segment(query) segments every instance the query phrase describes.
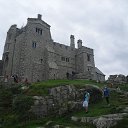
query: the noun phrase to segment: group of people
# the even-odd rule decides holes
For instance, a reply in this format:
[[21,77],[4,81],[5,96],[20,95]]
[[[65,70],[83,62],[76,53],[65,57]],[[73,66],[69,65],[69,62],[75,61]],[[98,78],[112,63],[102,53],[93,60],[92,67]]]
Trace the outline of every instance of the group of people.
[[[83,107],[85,108],[85,112],[88,113],[88,108],[90,97],[90,93],[87,91],[85,91],[84,96]],[[103,90],[103,96],[106,100],[107,105],[110,106],[109,100],[110,92],[109,88],[106,86],[105,86]]]
[[19,75],[15,74],[13,75],[9,78],[9,76],[7,74],[4,78],[4,82],[7,83],[8,83],[9,79],[11,78],[13,78],[14,83],[19,83],[20,82],[27,84],[29,84],[29,82],[27,78],[25,78],[21,81],[21,79],[17,76]]

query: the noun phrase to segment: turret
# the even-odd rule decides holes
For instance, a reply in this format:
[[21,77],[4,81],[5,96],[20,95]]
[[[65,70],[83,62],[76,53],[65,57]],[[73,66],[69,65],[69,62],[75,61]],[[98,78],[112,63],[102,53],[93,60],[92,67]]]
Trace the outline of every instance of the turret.
[[82,40],[79,39],[77,42],[78,48],[81,48],[82,46]]
[[70,47],[73,49],[75,49],[75,40],[74,35],[71,35],[70,38]]

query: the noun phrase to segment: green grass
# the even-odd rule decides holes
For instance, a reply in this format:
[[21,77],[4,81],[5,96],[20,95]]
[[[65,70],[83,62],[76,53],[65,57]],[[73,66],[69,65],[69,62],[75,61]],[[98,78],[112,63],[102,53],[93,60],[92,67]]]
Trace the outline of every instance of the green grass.
[[48,89],[52,87],[62,86],[63,85],[73,85],[77,87],[77,88],[81,88],[86,85],[89,84],[91,84],[96,85],[100,87],[104,85],[103,83],[97,83],[96,81],[86,80],[47,80],[49,81],[37,82],[39,83],[34,83],[31,85],[30,86],[29,90],[27,92],[28,95],[47,95],[48,93]]
[[[102,115],[116,113],[121,112],[121,109],[118,109],[119,106],[123,108],[125,107],[119,99],[119,95],[115,92],[111,92],[110,102],[110,106],[109,106],[106,104],[106,100],[104,99],[98,103],[94,104],[89,104],[89,112],[87,113],[85,113],[84,107],[82,110],[75,112],[75,111],[71,113],[68,113],[67,115],[60,117],[47,117],[47,118],[34,121],[29,122],[26,124],[22,124],[15,126],[12,127],[15,128],[23,128],[21,127],[28,128],[34,128],[44,126],[46,126],[46,123],[50,121],[51,121],[53,122],[46,127],[50,128],[52,126],[57,124],[65,126],[70,126],[71,128],[75,128],[79,127],[80,128],[84,128],[85,126],[85,124],[71,121],[71,117],[73,116],[80,117],[97,117]],[[123,122],[124,124],[124,126],[127,122],[127,118],[125,118],[125,119],[119,122],[119,124],[120,126]],[[96,127],[89,124],[86,124],[86,128],[94,128]],[[10,126],[9,128],[11,128]],[[114,128],[116,128],[115,126]],[[119,128],[118,126],[117,128]]]
[[119,98],[117,93],[113,92],[111,92],[110,101],[110,106],[108,106],[105,99],[103,99],[103,101],[98,102],[100,103],[93,104],[89,104],[89,112],[87,113],[86,114],[84,109],[80,111],[73,114],[73,116],[83,117],[81,116],[94,117],[99,116],[112,113],[116,113],[120,112],[120,109],[118,109],[119,106],[124,107],[120,101],[118,100]]
[[[89,104],[89,112],[87,113],[85,113],[84,107],[82,110],[75,112],[75,111],[64,116],[60,117],[48,117],[43,119],[31,121],[30,122],[14,124],[12,127],[10,126],[4,128],[34,128],[38,127],[45,126],[48,121],[53,121],[47,127],[47,128],[51,128],[52,126],[57,124],[71,127],[72,128],[85,128],[83,127],[90,128],[94,128],[96,127],[89,124],[86,124],[86,127],[85,124],[71,121],[71,116],[84,117],[82,116],[89,117],[95,117],[103,115],[112,113],[116,113],[121,112],[121,108],[120,110],[119,105],[122,109],[123,108],[127,106],[124,104],[123,105],[123,101],[120,101],[119,96],[116,92],[111,92],[110,99],[110,106],[107,105],[105,99],[104,99],[98,103],[94,104]],[[47,95],[48,93],[49,88],[54,87],[65,85],[73,85],[77,87],[77,88],[81,88],[84,86],[89,85],[87,84],[95,85],[102,88],[103,87],[105,83],[98,83],[94,81],[86,80],[48,80],[50,81],[46,81],[35,83],[29,86],[31,87],[24,93],[27,93],[29,95]],[[126,118],[118,123],[119,126],[122,126],[121,125],[125,127],[126,123],[127,124],[128,119],[126,116]],[[127,89],[128,91],[128,84],[126,85],[121,85],[120,88],[126,91]],[[115,128],[120,128],[118,127],[112,127]],[[125,123],[124,124],[124,125],[121,124]]]
[[121,90],[128,91],[128,84],[123,84],[119,86]]
[[67,84],[79,85],[92,84],[96,83],[95,84],[99,85],[101,84],[97,84],[97,82],[96,81],[86,80],[47,80],[49,81],[45,81],[37,83],[33,83],[32,85],[48,87],[53,87],[61,85],[69,85]]

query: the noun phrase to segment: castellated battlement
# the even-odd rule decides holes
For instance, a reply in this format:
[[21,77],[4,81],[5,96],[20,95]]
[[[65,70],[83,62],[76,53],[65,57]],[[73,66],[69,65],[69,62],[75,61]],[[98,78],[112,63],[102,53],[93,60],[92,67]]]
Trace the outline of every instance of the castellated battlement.
[[30,82],[34,82],[39,81],[51,79],[69,79],[78,78],[76,79],[82,78],[87,79],[91,79],[95,80],[100,79],[100,81],[104,81],[105,79],[104,75],[100,74],[98,77],[95,69],[95,65],[93,49],[83,46],[82,41],[83,40],[78,40],[77,45],[78,43],[78,48],[75,48],[75,36],[71,35],[69,40],[70,42],[69,46],[64,44],[58,43],[52,39],[50,28],[50,25],[46,23],[46,22],[42,20],[42,15],[38,14],[37,18],[28,18],[26,26],[25,26],[21,28],[17,28],[17,25],[12,25],[7,33],[2,62],[3,62],[3,66],[2,75],[11,77],[11,76],[16,74],[20,79],[22,81],[26,79]]

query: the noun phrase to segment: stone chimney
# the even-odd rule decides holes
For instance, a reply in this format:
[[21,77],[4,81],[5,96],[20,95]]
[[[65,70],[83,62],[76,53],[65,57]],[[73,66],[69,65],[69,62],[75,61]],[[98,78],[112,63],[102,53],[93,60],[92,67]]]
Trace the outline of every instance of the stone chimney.
[[73,49],[75,49],[75,40],[74,35],[71,35],[70,38],[70,47]]
[[81,48],[82,46],[82,40],[79,39],[77,42],[78,48]]
[[42,15],[40,14],[38,14],[38,19],[41,20],[42,20]]

